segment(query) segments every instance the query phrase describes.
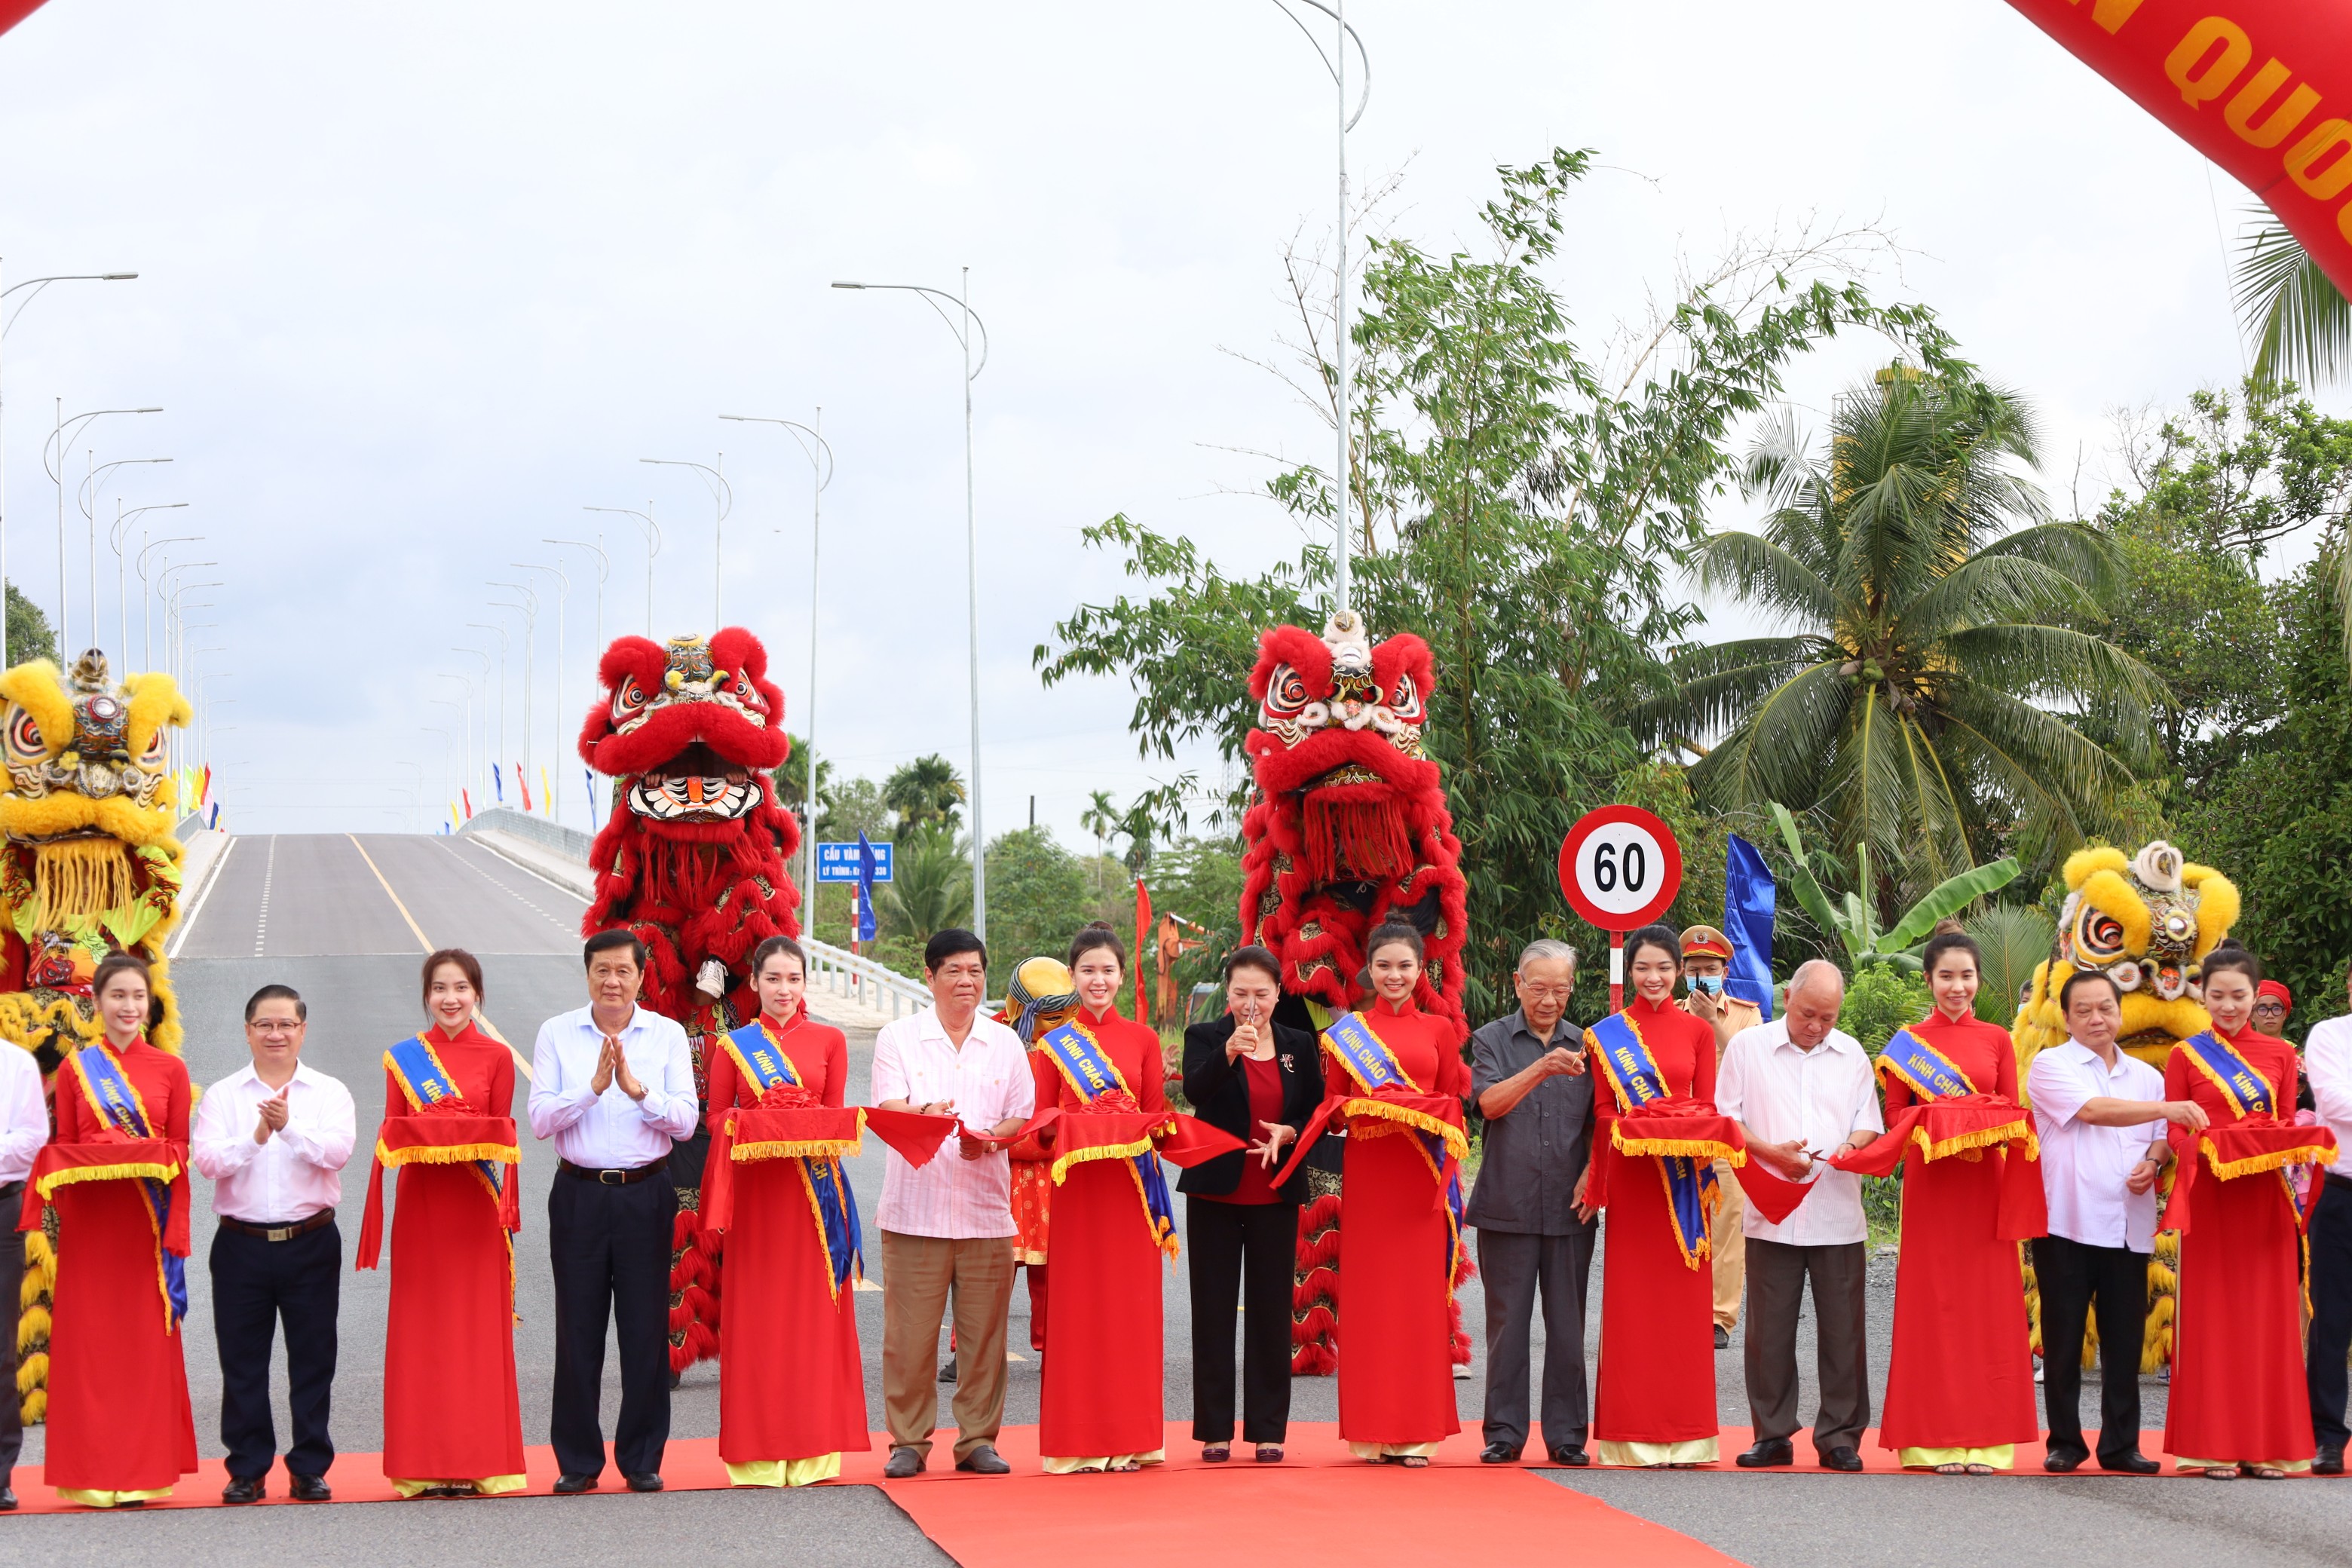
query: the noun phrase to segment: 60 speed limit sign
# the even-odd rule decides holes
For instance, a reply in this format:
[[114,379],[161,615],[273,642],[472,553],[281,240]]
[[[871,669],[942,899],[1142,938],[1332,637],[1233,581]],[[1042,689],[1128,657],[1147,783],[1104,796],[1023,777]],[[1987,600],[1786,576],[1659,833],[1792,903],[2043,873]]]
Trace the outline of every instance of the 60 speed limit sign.
[[1595,809],[1580,818],[1565,837],[1559,860],[1559,883],[1569,904],[1591,925],[1616,933],[1627,932],[1659,919],[1674,902],[1682,876],[1682,851],[1668,826],[1654,814],[1634,806],[1614,805]]

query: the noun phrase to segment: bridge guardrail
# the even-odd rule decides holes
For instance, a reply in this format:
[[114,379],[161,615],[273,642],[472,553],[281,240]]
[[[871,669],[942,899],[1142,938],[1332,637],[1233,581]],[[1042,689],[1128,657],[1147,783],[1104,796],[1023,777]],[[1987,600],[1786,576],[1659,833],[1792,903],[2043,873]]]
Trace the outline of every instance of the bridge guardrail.
[[933,1002],[928,988],[862,955],[803,936],[800,940],[809,957],[808,985],[813,990],[820,989],[864,1006],[888,1013],[893,1019],[912,1015]]

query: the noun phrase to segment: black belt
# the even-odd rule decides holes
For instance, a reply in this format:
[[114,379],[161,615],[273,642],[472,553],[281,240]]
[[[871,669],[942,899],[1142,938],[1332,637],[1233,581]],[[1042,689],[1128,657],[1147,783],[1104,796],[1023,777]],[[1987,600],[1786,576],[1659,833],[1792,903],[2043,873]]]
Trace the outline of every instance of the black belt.
[[568,1161],[559,1161],[559,1171],[566,1175],[607,1185],[625,1185],[635,1184],[666,1173],[667,1166],[666,1162],[658,1161],[635,1168],[616,1169],[598,1169],[579,1166]]
[[276,1226],[257,1224],[227,1216],[216,1216],[219,1226],[241,1234],[256,1237],[269,1242],[283,1242],[320,1229],[333,1223],[336,1212],[331,1209],[323,1209],[304,1219]]

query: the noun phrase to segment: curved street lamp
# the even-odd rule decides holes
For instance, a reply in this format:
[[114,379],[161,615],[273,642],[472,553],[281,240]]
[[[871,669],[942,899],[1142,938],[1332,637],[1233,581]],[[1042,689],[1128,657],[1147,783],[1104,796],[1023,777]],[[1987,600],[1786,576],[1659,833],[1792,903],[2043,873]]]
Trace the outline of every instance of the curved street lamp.
[[652,514],[654,503],[649,498],[646,510],[641,512],[631,509],[594,506],[583,506],[584,511],[626,515],[637,520],[646,527],[647,542],[646,563],[646,619],[645,635],[649,638],[654,637],[654,561],[662,544],[661,531]]
[[698,470],[714,500],[714,598],[711,631],[715,633],[722,623],[720,608],[720,593],[723,581],[723,521],[731,513],[732,500],[731,487],[723,476],[723,452],[718,454],[719,468],[685,460],[641,458],[641,462],[648,465],[683,467]]

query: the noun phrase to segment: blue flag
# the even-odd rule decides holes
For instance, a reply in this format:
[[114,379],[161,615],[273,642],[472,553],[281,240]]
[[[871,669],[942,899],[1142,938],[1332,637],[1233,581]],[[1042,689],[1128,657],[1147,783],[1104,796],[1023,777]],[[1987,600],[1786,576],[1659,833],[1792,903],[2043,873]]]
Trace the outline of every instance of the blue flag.
[[592,833],[597,831],[595,777],[593,770],[583,768],[583,777],[587,783],[585,792],[591,821]]
[[1756,1004],[1768,1022],[1773,1015],[1773,985],[1770,964],[1777,893],[1776,882],[1759,850],[1734,834],[1728,837],[1724,930],[1732,950],[1724,989],[1732,996]]
[[858,892],[858,907],[856,940],[863,942],[876,940],[877,927],[873,900],[874,883],[877,873],[877,858],[866,835],[862,830],[858,836],[859,868],[857,879]]
[[503,801],[503,790],[501,774],[498,764],[494,762],[492,765],[494,785],[497,798],[501,804]]

